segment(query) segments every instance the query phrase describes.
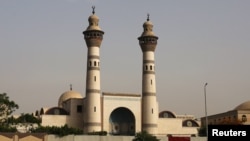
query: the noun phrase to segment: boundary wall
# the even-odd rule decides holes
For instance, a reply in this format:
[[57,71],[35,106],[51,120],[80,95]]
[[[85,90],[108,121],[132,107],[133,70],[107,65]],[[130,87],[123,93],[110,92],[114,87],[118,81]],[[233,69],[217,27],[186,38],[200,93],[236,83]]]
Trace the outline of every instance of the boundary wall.
[[[54,135],[50,135],[42,133],[0,133],[0,141],[132,141],[134,137],[135,136],[103,136],[85,135],[69,135],[62,137],[61,137]],[[207,138],[205,137],[190,137],[190,141],[206,141]],[[160,136],[156,137],[161,140],[159,141],[169,141],[168,137],[164,136]]]

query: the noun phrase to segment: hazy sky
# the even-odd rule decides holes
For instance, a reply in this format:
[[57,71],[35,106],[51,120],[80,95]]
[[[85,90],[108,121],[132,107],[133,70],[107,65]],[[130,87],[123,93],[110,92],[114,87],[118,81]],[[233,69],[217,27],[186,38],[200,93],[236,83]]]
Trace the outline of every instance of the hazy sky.
[[6,92],[20,107],[15,113],[30,113],[45,107],[57,106],[58,99],[63,92],[68,91],[71,83],[74,90],[85,96],[85,85],[87,49],[82,32],[88,27],[88,18],[92,13],[91,6],[95,6],[96,15],[100,18],[99,26],[105,33],[100,52],[101,62],[101,91],[106,92],[133,93],[141,93],[142,71],[142,53],[137,39],[143,31],[142,25],[146,20],[148,12],[154,25],[154,32],[159,38],[155,53],[157,98],[159,103],[160,111],[169,110],[179,114],[190,114],[200,117],[205,115],[204,109],[204,83],[208,83],[206,88],[208,115],[229,111],[243,102],[250,100],[250,17],[250,0],[161,0],[157,1],[149,0],[56,0],[1,0],[0,7],[0,93]]

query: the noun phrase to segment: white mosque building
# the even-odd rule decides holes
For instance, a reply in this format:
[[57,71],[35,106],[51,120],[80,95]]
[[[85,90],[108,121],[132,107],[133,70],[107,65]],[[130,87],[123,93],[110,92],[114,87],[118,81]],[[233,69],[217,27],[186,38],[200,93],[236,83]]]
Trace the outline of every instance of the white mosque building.
[[85,97],[81,94],[72,90],[72,85],[69,91],[63,93],[59,98],[57,106],[48,108],[42,108],[35,113],[42,121],[41,126],[62,126],[66,124],[71,127],[80,128],[86,133],[101,131],[106,131],[110,135],[133,135],[138,132],[142,131],[146,131],[151,134],[158,135],[180,135],[197,136],[200,125],[193,115],[177,115],[173,112],[167,110],[165,111],[159,112],[156,90],[155,67],[154,51],[156,49],[158,37],[153,33],[153,25],[148,16],[146,21],[143,25],[143,31],[140,37],[138,38],[142,53],[142,90],[141,94],[115,93],[101,92],[100,73],[100,49],[104,33],[99,26],[99,18],[96,16],[94,6],[92,14],[88,19],[89,25],[85,31],[83,31],[84,38],[88,49],[87,56],[86,86]]

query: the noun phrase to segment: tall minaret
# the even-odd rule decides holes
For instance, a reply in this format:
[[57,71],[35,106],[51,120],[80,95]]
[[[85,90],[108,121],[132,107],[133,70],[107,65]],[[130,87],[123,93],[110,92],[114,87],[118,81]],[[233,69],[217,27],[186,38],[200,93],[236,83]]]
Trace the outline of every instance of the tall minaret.
[[147,20],[143,25],[144,30],[141,36],[139,37],[138,38],[141,49],[143,53],[143,59],[142,72],[143,70],[142,79],[142,131],[146,131],[150,134],[157,134],[158,113],[158,105],[156,97],[156,90],[155,69],[155,64],[154,53],[157,43],[158,37],[154,35],[153,30],[152,32],[153,26],[152,22],[149,19],[149,13],[147,19]]
[[84,132],[87,133],[97,131],[101,131],[101,104],[100,97],[101,99],[100,82],[100,55],[99,50],[100,52],[100,46],[102,42],[104,32],[102,31],[98,25],[99,19],[95,14],[95,7],[92,7],[93,9],[92,15],[88,18],[89,24],[89,25],[85,31],[83,32],[85,41],[88,48],[87,60],[87,64],[86,85],[86,101],[84,109],[85,110],[84,117]]

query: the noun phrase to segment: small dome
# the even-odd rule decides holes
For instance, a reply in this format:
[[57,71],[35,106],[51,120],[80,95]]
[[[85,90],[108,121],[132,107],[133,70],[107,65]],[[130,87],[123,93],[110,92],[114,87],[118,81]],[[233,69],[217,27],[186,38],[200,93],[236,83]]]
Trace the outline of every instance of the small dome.
[[93,30],[100,30],[101,32],[101,29],[98,24],[99,22],[99,17],[95,15],[95,10],[94,12],[95,7],[92,7],[93,9],[92,15],[90,17],[89,15],[88,22],[89,20],[89,25],[86,30],[86,31]]
[[170,111],[163,111],[159,113],[159,117],[162,118],[176,118],[176,117],[175,113],[174,113]]
[[155,36],[154,32],[153,31],[153,24],[149,19],[149,15],[148,13],[148,17],[146,22],[144,22],[143,27],[144,30],[142,34],[140,35],[143,36]]
[[233,110],[250,110],[250,101],[247,101],[241,104],[234,108],[236,109]]
[[71,91],[64,92],[60,97],[58,101],[58,107],[62,107],[62,103],[67,100],[73,98],[83,98],[81,94],[75,91],[69,90]]
[[94,14],[93,13],[90,17],[89,15],[88,21],[91,22],[99,22],[99,17]]
[[101,28],[98,26],[99,20],[99,18],[94,14],[90,16],[88,20],[89,21],[89,25],[86,30],[86,31],[93,30],[100,30],[101,32]]
[[151,21],[147,20],[148,21],[144,22],[143,27],[153,26],[153,23]]

